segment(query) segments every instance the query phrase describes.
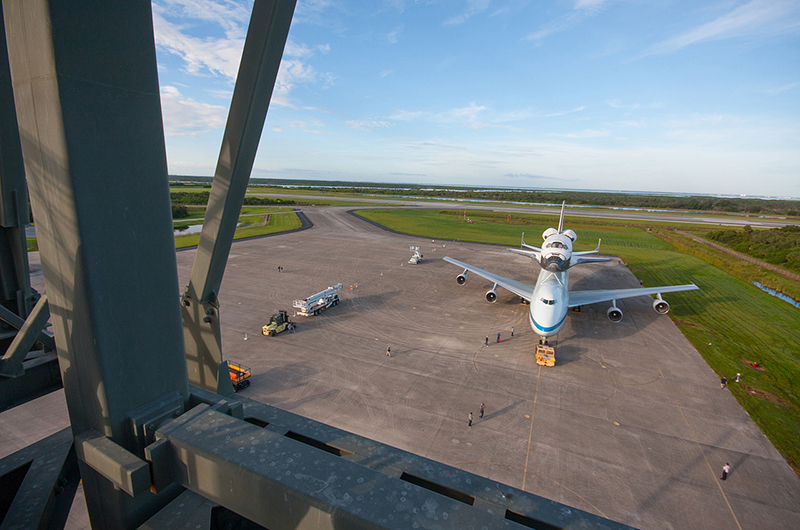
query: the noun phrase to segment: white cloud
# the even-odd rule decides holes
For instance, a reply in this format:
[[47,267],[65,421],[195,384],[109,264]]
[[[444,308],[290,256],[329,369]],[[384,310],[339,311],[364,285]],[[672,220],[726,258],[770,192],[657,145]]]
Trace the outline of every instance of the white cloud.
[[644,109],[651,109],[662,108],[663,104],[660,102],[655,102],[648,104],[633,103],[629,104],[623,103],[618,99],[614,99],[607,102],[608,105],[613,108],[629,110]]
[[600,13],[605,6],[607,0],[577,0],[575,4],[574,9],[542,25],[535,31],[524,37],[523,40],[533,42],[538,42],[555,33],[567,30]]
[[587,107],[583,106],[580,106],[571,110],[556,112],[544,115],[543,117],[555,117],[569,114],[582,111]]
[[391,69],[386,69],[388,70],[384,70],[379,74],[381,78],[384,78],[390,75],[395,71]]
[[491,0],[467,0],[467,6],[465,10],[462,14],[452,17],[444,21],[443,25],[459,25],[465,23],[469,18],[486,10],[491,5]]
[[163,86],[160,92],[165,135],[170,137],[189,136],[196,136],[201,133],[216,129],[223,129],[227,118],[227,107],[199,102],[190,98],[183,96],[175,86]]
[[575,5],[575,9],[597,9],[601,7],[605,4],[607,0],[576,0]]
[[[230,0],[159,0],[154,6],[153,14],[156,43],[159,49],[180,58],[183,62],[185,71],[192,75],[224,78],[232,85],[236,79],[244,43],[244,37],[249,19],[249,10]],[[333,84],[334,76],[328,73],[320,74],[306,61],[319,52],[324,54],[330,51],[329,43],[313,47],[288,39],[273,93],[272,103],[293,108],[290,96],[291,91],[299,84],[312,84],[322,80],[325,88]],[[191,33],[196,30],[190,23],[194,19],[219,25],[224,30],[224,36],[196,36]],[[323,9],[329,6],[329,1],[303,2],[307,9]],[[179,24],[170,20],[180,20]]]
[[607,137],[611,136],[611,131],[604,129],[602,130],[584,129],[585,130],[573,133],[561,134],[553,133],[552,135],[566,138],[575,139],[583,139],[594,138]]
[[396,121],[411,121],[428,115],[429,114],[422,111],[414,111],[398,110],[387,118]]
[[389,33],[387,35],[387,40],[390,44],[394,44],[398,42],[398,38],[399,34],[403,31],[404,27],[404,25],[400,25]]
[[477,115],[486,110],[486,107],[478,105],[474,101],[465,107],[453,108],[434,115],[434,121],[449,123],[456,121],[461,121],[465,120],[470,121],[476,121]]
[[191,36],[183,32],[180,27],[169,22],[159,14],[154,11],[153,16],[156,45],[163,50],[179,57],[184,61],[186,70],[189,74],[202,75],[221,75],[233,81],[236,77],[244,43],[244,38],[231,38],[205,39]]
[[663,41],[647,49],[642,56],[672,53],[687,46],[707,41],[717,40],[754,35],[772,35],[790,32],[797,34],[800,30],[800,4],[795,0],[753,0],[734,9],[710,22],[705,23],[685,33]]
[[218,24],[231,37],[244,38],[248,21],[250,17],[250,10],[240,3],[227,0],[159,0],[153,2],[153,10],[160,14],[171,13],[177,17],[201,20]]
[[354,129],[363,130],[372,130],[376,129],[389,127],[393,125],[391,122],[389,122],[372,118],[364,118],[366,119],[352,120],[347,121],[348,126]]
[[796,82],[769,89],[764,92],[769,95],[774,95],[791,90],[799,86],[800,86],[800,82]]

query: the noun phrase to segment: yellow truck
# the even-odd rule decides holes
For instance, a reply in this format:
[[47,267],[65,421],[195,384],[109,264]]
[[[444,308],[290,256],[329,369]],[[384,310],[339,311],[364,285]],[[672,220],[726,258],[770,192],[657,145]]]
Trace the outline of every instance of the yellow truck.
[[269,323],[262,327],[262,334],[266,336],[273,336],[287,329],[293,323],[289,321],[287,312],[284,310],[279,310],[279,312],[271,316]]
[[536,361],[539,365],[551,367],[555,365],[555,355],[554,348],[544,344],[538,344],[536,350]]

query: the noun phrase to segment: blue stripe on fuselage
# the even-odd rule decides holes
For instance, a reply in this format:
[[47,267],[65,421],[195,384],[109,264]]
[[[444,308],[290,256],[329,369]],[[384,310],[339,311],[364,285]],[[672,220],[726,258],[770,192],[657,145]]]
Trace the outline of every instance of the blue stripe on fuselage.
[[565,322],[566,314],[564,316],[555,326],[549,327],[543,327],[537,323],[533,316],[532,310],[529,315],[531,323],[535,331],[539,332],[548,333],[552,332],[561,328]]

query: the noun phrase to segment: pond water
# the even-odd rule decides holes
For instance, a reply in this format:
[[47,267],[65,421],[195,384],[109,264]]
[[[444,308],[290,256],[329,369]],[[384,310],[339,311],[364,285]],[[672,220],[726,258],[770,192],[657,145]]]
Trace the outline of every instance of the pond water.
[[[174,232],[174,236],[182,236],[201,233],[203,226],[202,222],[201,224],[190,225],[185,227],[175,228],[173,232]],[[238,221],[237,225],[237,229],[242,227],[243,223]]]
[[191,225],[174,229],[174,236],[180,236],[200,233],[202,230],[203,224],[199,224],[195,225]]
[[755,281],[752,283],[763,291],[769,294],[787,302],[800,309],[800,302],[792,298],[785,294],[763,285],[759,282]]

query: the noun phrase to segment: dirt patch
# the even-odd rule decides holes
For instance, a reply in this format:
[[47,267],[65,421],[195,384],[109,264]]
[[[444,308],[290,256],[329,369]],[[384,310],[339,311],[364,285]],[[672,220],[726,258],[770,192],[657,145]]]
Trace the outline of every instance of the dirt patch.
[[789,403],[782,398],[771,393],[763,390],[759,388],[740,384],[740,388],[746,392],[751,395],[757,396],[783,406],[789,405]]
[[687,326],[697,328],[702,327],[698,324],[693,322],[681,320],[675,320],[675,323],[680,326]]
[[758,362],[744,359],[740,359],[742,363],[748,367],[748,368],[753,369],[760,372],[766,372],[766,369],[761,366]]

